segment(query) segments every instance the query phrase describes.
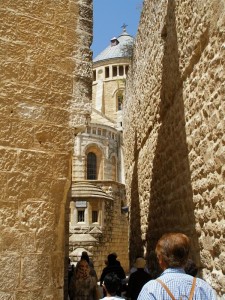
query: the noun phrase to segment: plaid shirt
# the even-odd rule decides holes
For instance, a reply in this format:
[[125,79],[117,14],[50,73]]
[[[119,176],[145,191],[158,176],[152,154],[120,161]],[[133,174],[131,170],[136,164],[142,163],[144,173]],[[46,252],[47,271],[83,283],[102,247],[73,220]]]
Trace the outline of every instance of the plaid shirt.
[[[168,268],[163,272],[159,278],[161,280],[167,285],[171,292],[177,300],[180,299],[188,299],[190,294],[191,288],[193,281],[193,277],[189,275],[185,274],[184,270],[180,268]],[[155,280],[151,280],[145,284],[140,293],[137,300],[171,300],[171,298],[161,284]],[[193,300],[216,300],[216,296],[214,291],[207,282],[201,279],[197,278]]]

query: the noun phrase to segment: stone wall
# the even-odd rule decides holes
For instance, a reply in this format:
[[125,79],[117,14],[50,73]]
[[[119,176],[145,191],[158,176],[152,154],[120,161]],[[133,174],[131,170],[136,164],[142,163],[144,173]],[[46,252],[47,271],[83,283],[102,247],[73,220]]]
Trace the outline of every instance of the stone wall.
[[125,205],[125,189],[124,185],[111,181],[106,181],[98,183],[102,189],[106,191],[110,188],[111,190],[111,194],[114,199],[112,200],[105,200],[104,207],[103,221],[103,225],[101,229],[102,234],[97,236],[98,244],[90,250],[93,254],[93,260],[96,271],[99,278],[105,265],[105,261],[108,255],[113,252],[117,253],[118,259],[126,272],[130,271],[129,270],[128,249],[128,225],[127,214],[122,213],[121,207]]
[[[79,249],[83,248],[88,251],[94,265],[98,278],[100,278],[102,271],[105,266],[105,261],[110,253],[116,252],[122,267],[124,268],[125,272],[129,272],[128,247],[128,222],[127,213],[122,212],[121,208],[126,205],[125,190],[124,184],[112,181],[96,181],[89,181],[103,190],[106,194],[110,195],[113,199],[101,197],[95,197],[85,198],[88,202],[89,209],[90,209],[88,213],[90,218],[88,224],[71,224],[70,233],[73,239],[74,235],[74,240],[70,238],[70,256],[73,264],[80,260],[81,253]],[[99,207],[98,208],[101,219],[98,225],[91,222],[91,206]],[[74,256],[74,251],[76,252],[76,256]]]
[[225,178],[225,125],[224,121],[225,109],[225,88],[224,84],[225,72],[225,3],[221,0],[207,0],[201,1],[183,0],[157,1],[145,1],[137,34],[132,66],[127,84],[124,112],[124,134],[127,195],[130,206],[130,260],[133,261],[135,255],[146,254],[149,259],[158,239],[163,233],[173,231],[182,231],[192,238],[192,255],[200,268],[201,275],[213,286],[220,296],[225,294],[225,260],[224,225],[225,208],[224,204],[225,190],[224,182]]
[[65,243],[65,213],[68,202],[67,196],[70,185],[71,175],[71,161],[74,132],[84,125],[86,116],[90,111],[92,66],[91,61],[91,53],[89,49],[92,39],[92,0],[74,1],[19,1],[2,0],[1,5],[1,71],[0,114],[1,118],[0,147],[1,156],[0,171],[1,186],[0,191],[0,221],[1,227],[0,250],[0,298],[17,300],[28,299],[63,299]]

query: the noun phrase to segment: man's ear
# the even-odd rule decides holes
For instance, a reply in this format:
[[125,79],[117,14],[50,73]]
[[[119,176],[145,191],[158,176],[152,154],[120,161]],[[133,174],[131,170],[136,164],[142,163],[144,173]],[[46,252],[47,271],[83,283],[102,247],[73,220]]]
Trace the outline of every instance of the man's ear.
[[158,255],[158,261],[160,266],[162,270],[164,270],[168,267],[167,266],[163,259],[162,255]]

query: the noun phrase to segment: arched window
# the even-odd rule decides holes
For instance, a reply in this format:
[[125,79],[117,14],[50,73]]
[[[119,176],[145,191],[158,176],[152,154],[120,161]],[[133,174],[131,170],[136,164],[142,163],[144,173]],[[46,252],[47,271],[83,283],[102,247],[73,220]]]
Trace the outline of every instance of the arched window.
[[122,110],[123,98],[123,94],[119,93],[117,95],[117,108],[118,112],[120,110]]
[[91,152],[90,151],[87,155],[87,179],[94,180],[98,179],[97,178],[97,157],[95,153]]

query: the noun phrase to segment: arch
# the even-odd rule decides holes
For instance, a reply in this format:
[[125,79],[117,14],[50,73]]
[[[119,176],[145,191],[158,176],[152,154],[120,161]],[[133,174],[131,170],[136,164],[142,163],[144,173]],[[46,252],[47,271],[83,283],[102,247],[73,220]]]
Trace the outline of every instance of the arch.
[[118,111],[122,110],[123,106],[124,94],[124,88],[118,88],[113,92],[113,96],[115,100],[116,110],[117,111]]
[[101,153],[104,157],[105,155],[105,151],[102,145],[98,143],[93,142],[91,143],[90,143],[85,146],[84,147],[83,151],[82,151],[85,155],[93,149],[93,152],[96,153],[96,152]]

